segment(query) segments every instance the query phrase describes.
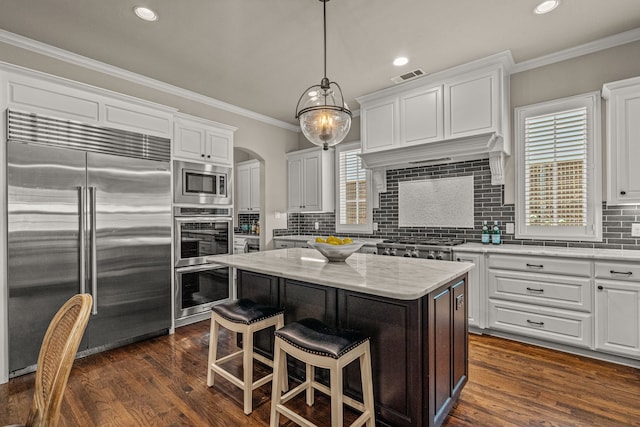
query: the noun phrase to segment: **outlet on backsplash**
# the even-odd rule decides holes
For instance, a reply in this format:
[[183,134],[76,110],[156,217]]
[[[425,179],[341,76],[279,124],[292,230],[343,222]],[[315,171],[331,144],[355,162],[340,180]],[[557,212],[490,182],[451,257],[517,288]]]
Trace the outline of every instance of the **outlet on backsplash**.
[[631,226],[631,236],[634,237],[640,237],[640,223],[633,223]]
[[319,230],[319,222],[316,221],[314,225],[315,230]]

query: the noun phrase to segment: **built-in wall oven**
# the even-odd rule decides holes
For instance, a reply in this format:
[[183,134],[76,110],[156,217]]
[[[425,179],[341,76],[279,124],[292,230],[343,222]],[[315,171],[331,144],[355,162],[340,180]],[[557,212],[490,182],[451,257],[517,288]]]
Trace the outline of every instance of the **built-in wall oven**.
[[232,253],[233,239],[232,207],[174,207],[174,224],[175,284],[176,288],[175,297],[175,306],[176,320],[207,311],[216,303],[231,298],[233,279],[230,268],[210,261],[217,255],[224,255]]

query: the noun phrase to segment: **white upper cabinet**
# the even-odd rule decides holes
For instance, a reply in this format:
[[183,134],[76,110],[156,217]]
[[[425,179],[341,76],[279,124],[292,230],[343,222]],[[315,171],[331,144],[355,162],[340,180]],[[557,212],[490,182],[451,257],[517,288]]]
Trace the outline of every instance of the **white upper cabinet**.
[[500,131],[499,104],[500,106],[499,75],[498,70],[491,70],[484,73],[472,73],[446,83],[444,87],[444,132],[445,138],[460,138],[484,133]]
[[510,155],[509,99],[509,71],[514,62],[508,51],[491,56],[357,98],[361,106],[361,127],[362,159],[366,168],[394,168],[429,162],[449,162],[485,158],[490,158],[493,184],[503,184],[505,158]]
[[334,210],[334,149],[325,150],[313,148],[287,154],[288,202],[288,211],[293,212],[330,212]]
[[400,115],[400,145],[411,145],[442,140],[443,136],[443,115],[442,86],[439,85],[431,88],[422,88],[404,93],[399,97]]
[[640,77],[605,84],[603,88],[603,96],[607,101],[607,139],[606,143],[607,151],[607,203],[611,205],[632,204],[640,204],[640,170],[637,166],[640,162]]
[[233,162],[233,134],[236,128],[211,121],[183,114],[176,114],[174,124],[173,157],[180,159],[211,163],[231,166]]
[[235,168],[237,179],[236,183],[237,193],[237,208],[238,212],[259,212],[260,208],[260,162],[255,160],[245,162],[237,163]]
[[169,107],[74,82],[24,70],[19,72],[0,73],[0,78],[7,89],[7,108],[101,126],[167,138],[171,138],[174,109]]
[[399,139],[398,116],[398,99],[392,98],[373,103],[366,108],[361,110],[361,127],[363,150],[370,152],[389,149],[398,144]]

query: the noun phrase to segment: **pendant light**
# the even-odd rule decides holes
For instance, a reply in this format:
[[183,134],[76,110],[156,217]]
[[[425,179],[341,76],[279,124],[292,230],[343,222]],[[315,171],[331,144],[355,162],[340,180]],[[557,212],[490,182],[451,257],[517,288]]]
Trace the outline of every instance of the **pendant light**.
[[329,146],[333,146],[341,142],[346,136],[350,129],[352,114],[345,102],[340,86],[335,82],[330,81],[326,75],[326,4],[327,0],[318,0],[323,3],[324,49],[324,76],[319,85],[314,85],[305,90],[298,101],[295,118],[299,119],[302,132],[309,141],[327,150]]

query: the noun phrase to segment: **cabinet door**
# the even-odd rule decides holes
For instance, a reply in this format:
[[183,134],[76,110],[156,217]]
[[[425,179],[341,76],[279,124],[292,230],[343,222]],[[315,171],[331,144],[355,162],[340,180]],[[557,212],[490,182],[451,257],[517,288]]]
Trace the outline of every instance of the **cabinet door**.
[[494,71],[484,74],[472,75],[444,84],[444,104],[445,108],[444,115],[445,124],[444,131],[445,138],[454,138],[470,136],[499,130],[499,102],[498,71]]
[[251,211],[260,211],[260,195],[261,193],[260,188],[261,184],[260,171],[260,164],[256,164],[251,166],[250,171],[250,202],[249,206]]
[[321,166],[321,153],[319,152],[309,153],[303,157],[303,166],[302,170],[303,176],[302,183],[303,187],[302,194],[302,211],[317,211],[322,209],[322,186],[321,175],[322,171]]
[[205,137],[205,155],[206,161],[221,164],[231,165],[233,153],[232,150],[233,142],[231,136],[226,134],[211,131],[207,131]]
[[596,349],[626,356],[640,358],[640,282],[631,282],[596,280]]
[[612,116],[609,121],[609,151],[611,158],[609,162],[609,183],[608,202],[612,204],[621,204],[640,203],[640,170],[637,166],[640,161],[640,112],[640,84],[635,90],[613,97],[613,103],[610,107]]
[[467,293],[468,286],[466,281],[461,281],[452,287],[453,296],[452,319],[453,346],[452,361],[453,386],[452,393],[456,393],[465,384],[468,377],[468,342],[467,337],[468,323],[468,303]]
[[411,145],[442,140],[443,136],[443,119],[442,86],[438,86],[434,88],[422,89],[404,94],[400,96],[400,145]]
[[303,164],[301,155],[294,157],[290,157],[287,162],[288,172],[288,211],[300,212],[303,202],[302,198],[303,182]]
[[175,124],[174,137],[174,156],[181,158],[201,161],[205,159],[204,145],[205,135],[205,130],[201,128],[190,127],[176,122]]
[[368,106],[362,108],[361,117],[362,123],[361,127],[362,139],[362,152],[373,152],[391,148],[398,143],[399,138],[398,113],[398,99],[395,97],[367,105]]
[[244,166],[240,166],[236,168],[237,174],[237,208],[239,212],[247,211],[251,211],[251,171],[249,167]]
[[484,300],[482,296],[485,292],[484,270],[481,264],[483,255],[475,253],[456,253],[454,260],[461,262],[469,262],[475,264],[475,268],[468,272],[467,294],[466,303],[469,317],[468,322],[470,326],[484,328],[484,320],[481,320],[481,307],[480,301]]

